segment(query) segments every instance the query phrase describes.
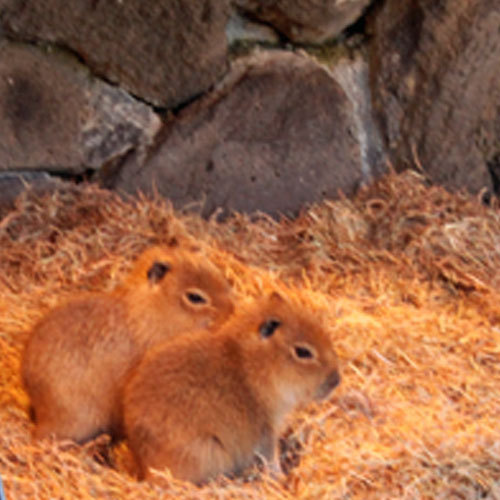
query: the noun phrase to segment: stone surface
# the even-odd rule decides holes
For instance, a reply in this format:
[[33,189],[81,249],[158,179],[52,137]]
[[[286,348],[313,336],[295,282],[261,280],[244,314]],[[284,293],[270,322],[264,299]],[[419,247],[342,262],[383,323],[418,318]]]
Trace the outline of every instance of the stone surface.
[[416,166],[425,170],[431,179],[452,189],[466,187],[475,193],[484,188],[491,189],[493,184],[488,168],[495,168],[495,159],[500,151],[500,7],[499,1],[481,0],[414,0],[402,3],[398,0],[387,0],[379,11],[375,13],[370,27],[374,34],[370,51],[371,78],[376,114],[387,144],[393,165],[398,169]]
[[205,199],[203,215],[210,215],[218,208],[250,212],[260,210],[273,214],[295,215],[303,205],[327,197],[337,197],[339,188],[349,196],[362,179],[360,152],[351,102],[328,72],[308,57],[287,52],[262,53],[237,61],[223,83],[215,92],[184,110],[163,132],[163,137],[144,164],[135,154],[129,157],[116,177],[102,179],[105,185],[129,192],[140,190],[147,193],[156,191],[172,199],[177,207]]
[[370,4],[372,0],[234,0],[234,4],[244,11],[250,12],[257,18],[272,25],[285,36],[294,42],[309,43],[321,43],[328,39],[338,36],[344,29],[359,19],[366,7]]
[[92,78],[86,70],[71,57],[57,51],[46,50],[29,45],[5,42],[0,42],[0,170],[15,169],[39,169],[79,172],[88,168],[97,168],[134,148],[141,148],[151,141],[160,126],[160,120],[147,106],[135,100],[123,91],[112,87]]
[[231,15],[226,26],[226,35],[229,46],[235,43],[253,43],[255,42],[273,44],[277,44],[280,40],[278,33],[269,26],[261,23],[255,22],[246,17],[236,10],[234,10]]
[[364,183],[368,183],[379,177],[387,171],[387,160],[384,144],[373,115],[371,91],[369,81],[369,68],[363,54],[359,53],[352,57],[344,57],[336,60],[330,69],[334,78],[341,86],[352,103],[353,109],[353,115],[356,125],[358,142],[361,150],[361,161]]
[[79,55],[95,74],[101,75],[142,99],[160,106],[173,107],[191,99],[211,87],[226,70],[226,42],[224,30],[229,13],[228,0],[201,0],[197,1],[171,0],[165,3],[154,0],[118,0],[114,1],[92,0],[0,0],[0,23],[8,34],[21,40],[44,40],[65,47]]

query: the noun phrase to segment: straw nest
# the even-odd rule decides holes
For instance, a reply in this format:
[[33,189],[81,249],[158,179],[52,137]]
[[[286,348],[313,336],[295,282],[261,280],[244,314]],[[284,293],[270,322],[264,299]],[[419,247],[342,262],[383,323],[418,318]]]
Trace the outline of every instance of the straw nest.
[[[92,186],[69,187],[42,198],[28,192],[18,200],[17,208],[0,222],[0,472],[8,500],[43,498],[59,499],[238,498],[441,499],[500,498],[500,212],[497,206],[484,207],[468,194],[451,194],[440,188],[428,186],[416,173],[392,174],[348,200],[328,201],[311,207],[293,221],[236,215],[224,222],[205,221],[193,213],[176,213],[167,203],[157,200],[126,200]],[[135,255],[150,244],[166,242],[173,236],[196,239],[223,269],[241,298],[258,294],[278,280],[301,289],[300,296],[310,306],[325,309],[341,361],[343,381],[329,401],[294,414],[282,439],[282,462],[288,471],[285,481],[277,483],[256,467],[240,480],[219,479],[202,488],[175,480],[166,472],[159,477],[160,486],[137,482],[126,473],[124,445],[113,453],[114,468],[98,460],[103,438],[82,448],[67,442],[31,442],[26,398],[19,380],[20,351],[32,324],[64,296],[79,290],[105,290],[117,283]]]

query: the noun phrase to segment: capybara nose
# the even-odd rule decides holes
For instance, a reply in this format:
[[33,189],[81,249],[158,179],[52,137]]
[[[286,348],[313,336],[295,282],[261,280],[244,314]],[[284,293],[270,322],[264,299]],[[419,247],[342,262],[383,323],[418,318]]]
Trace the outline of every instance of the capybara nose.
[[330,391],[332,390],[340,384],[341,378],[339,373],[338,370],[333,370],[335,371],[331,372],[327,378],[325,383],[327,387],[329,387]]
[[321,400],[327,397],[335,387],[339,384],[341,379],[338,370],[333,370],[327,377],[320,386],[316,394],[316,399]]

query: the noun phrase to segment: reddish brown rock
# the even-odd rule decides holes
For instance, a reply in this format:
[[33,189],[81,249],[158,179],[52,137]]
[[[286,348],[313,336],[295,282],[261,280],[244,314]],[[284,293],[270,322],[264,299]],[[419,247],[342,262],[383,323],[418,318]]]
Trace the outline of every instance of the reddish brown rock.
[[104,184],[129,192],[141,190],[149,194],[155,190],[173,200],[178,207],[194,201],[205,200],[204,214],[208,215],[218,208],[250,212],[261,210],[274,215],[281,213],[293,215],[306,203],[338,195],[338,189],[350,195],[362,179],[360,153],[351,103],[342,89],[325,69],[307,57],[285,52],[270,52],[257,55],[237,62],[221,87],[210,95],[189,107],[166,127],[161,141],[143,164],[137,156],[130,156],[115,179],[104,179]]
[[303,43],[321,43],[330,38],[336,37],[347,27],[359,19],[366,7],[370,4],[372,0],[234,0],[235,5],[245,11],[251,12],[253,16],[272,25],[279,31],[292,41]]
[[268,25],[253,21],[241,13],[237,10],[233,10],[230,18],[226,26],[226,35],[229,46],[238,43],[251,43],[258,42],[270,44],[277,44],[280,42],[280,38],[277,32]]
[[2,42],[0,46],[0,170],[30,169],[79,172],[88,168],[97,168],[134,148],[141,148],[151,141],[160,126],[160,120],[147,106],[133,99],[124,92],[91,78],[87,70],[70,57],[57,51],[45,50],[30,45]]
[[487,167],[495,164],[494,159],[500,151],[499,133],[500,121],[500,2],[487,0],[413,0],[406,2],[387,0],[373,18],[371,29],[374,33],[371,49],[372,88],[376,113],[387,143],[392,162],[396,168],[423,167],[431,179],[452,189],[465,187],[475,192],[492,187],[492,180]]
[[3,0],[0,15],[1,25],[10,35],[22,40],[41,40],[55,43],[77,53],[95,73],[117,83],[126,90],[158,106],[172,107],[184,102],[205,91],[214,84],[226,69],[226,42],[224,30],[228,15],[228,0],[205,0],[195,1],[173,0],[166,2],[151,0],[106,1],[100,0],[85,1],[51,0]]

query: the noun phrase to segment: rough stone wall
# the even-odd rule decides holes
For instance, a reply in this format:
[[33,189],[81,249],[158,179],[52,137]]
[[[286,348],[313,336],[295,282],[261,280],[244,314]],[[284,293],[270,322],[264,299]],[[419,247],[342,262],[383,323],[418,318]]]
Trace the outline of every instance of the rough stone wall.
[[107,187],[128,192],[161,193],[179,207],[201,200],[205,216],[220,210],[262,211],[293,216],[304,204],[353,192],[391,167],[424,169],[430,180],[452,189],[463,188],[476,192],[500,194],[500,2],[485,0],[203,0],[198,2],[135,0],[105,2],[101,0],[0,0],[0,208],[8,207],[21,188],[20,175],[39,189],[51,189],[60,183],[55,177],[92,179]]
[[466,187],[473,191],[492,188],[493,174],[487,167],[500,151],[500,2],[487,0],[462,0],[446,1],[424,0],[404,2],[388,0],[372,19],[374,36],[369,48],[375,111],[390,153],[400,167],[420,162],[434,182],[443,184],[452,189]]

